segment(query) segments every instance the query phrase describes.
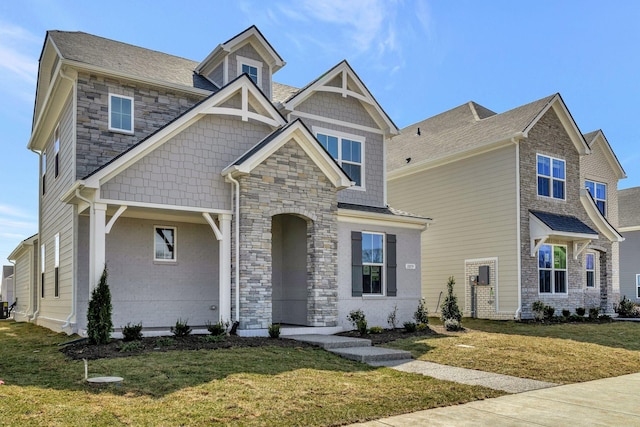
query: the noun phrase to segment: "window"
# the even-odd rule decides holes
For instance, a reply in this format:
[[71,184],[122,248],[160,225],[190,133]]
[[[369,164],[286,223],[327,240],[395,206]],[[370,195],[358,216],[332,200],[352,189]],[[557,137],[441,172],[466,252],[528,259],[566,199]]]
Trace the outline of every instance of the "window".
[[363,155],[362,153],[364,140],[358,137],[349,135],[331,135],[323,131],[317,133],[316,136],[319,142],[338,163],[349,177],[359,187],[363,187],[363,166],[362,161]]
[[55,243],[54,250],[54,297],[59,298],[59,266],[60,244],[60,235],[56,233],[54,243]]
[[558,199],[565,200],[565,161],[559,159],[537,154],[537,179],[538,195]]
[[42,153],[41,158],[41,179],[42,194],[43,196],[46,192],[46,168],[47,164],[46,157],[46,151],[45,149]]
[[590,193],[602,215],[606,215],[606,184],[601,183],[587,180],[586,179],[585,184],[586,188]]
[[587,253],[585,258],[586,280],[586,285],[589,289],[595,287],[595,254],[591,253]]
[[59,130],[59,126],[55,129],[54,136],[54,177],[57,178],[59,174],[59,151],[60,145]]
[[637,294],[637,298],[640,298],[640,274],[636,274],[636,280]]
[[384,245],[384,235],[376,233],[366,233],[362,232],[362,253],[363,275],[363,294],[382,295],[383,291]]
[[256,85],[260,86],[261,84],[262,63],[258,61],[243,57],[239,56],[237,57],[238,65],[238,75],[246,74],[253,80]]
[[122,132],[133,133],[133,98],[124,96],[109,94],[109,130],[120,131]]
[[567,247],[558,245],[542,245],[539,250],[538,254],[539,266],[539,293],[567,293]]
[[41,297],[44,298],[45,296],[45,246],[43,243],[41,246]]
[[176,253],[175,249],[176,235],[176,227],[161,227],[157,226],[153,228],[155,232],[154,243],[154,261],[176,261]]

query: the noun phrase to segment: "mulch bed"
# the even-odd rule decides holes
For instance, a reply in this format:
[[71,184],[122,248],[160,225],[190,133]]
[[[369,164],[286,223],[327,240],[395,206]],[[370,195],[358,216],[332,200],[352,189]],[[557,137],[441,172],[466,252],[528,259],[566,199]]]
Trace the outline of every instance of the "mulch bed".
[[[180,338],[172,337],[143,337],[139,342],[139,347],[130,351],[121,351],[122,347],[130,344],[120,339],[114,339],[105,345],[90,345],[87,340],[65,345],[60,349],[64,354],[73,359],[85,359],[92,360],[106,358],[126,357],[153,352],[179,350],[196,350],[205,349],[210,350],[230,348],[272,346],[290,348],[296,348],[313,347],[309,344],[284,338],[275,339],[264,337],[255,337],[225,336],[214,342],[203,335],[192,335]],[[371,340],[373,345],[384,344],[398,339],[432,335],[437,333],[430,329],[408,333],[401,329],[393,330],[386,330],[378,334],[370,334],[364,337]],[[347,331],[337,335],[361,338],[360,334],[356,331]]]

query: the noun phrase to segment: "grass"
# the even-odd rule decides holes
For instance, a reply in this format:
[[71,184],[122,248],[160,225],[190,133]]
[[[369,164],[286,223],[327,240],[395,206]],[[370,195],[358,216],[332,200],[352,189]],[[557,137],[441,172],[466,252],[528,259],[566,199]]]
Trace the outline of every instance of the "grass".
[[122,358],[89,361],[89,376],[121,376],[126,380],[120,385],[91,385],[84,382],[84,362],[67,359],[59,350],[58,344],[71,338],[30,324],[1,321],[0,326],[0,378],[6,383],[0,387],[0,424],[28,426],[33,425],[63,426],[86,425],[100,426],[131,425],[336,425],[374,419],[407,412],[498,396],[503,393],[484,388],[452,383],[384,368],[375,368],[343,359],[319,349],[270,347],[161,352]]
[[409,350],[416,359],[456,366],[563,384],[580,382],[640,372],[640,323],[629,322],[553,324],[549,325],[520,323],[511,321],[490,321],[464,318],[463,325],[468,331],[424,339],[407,339],[395,341],[390,347]]

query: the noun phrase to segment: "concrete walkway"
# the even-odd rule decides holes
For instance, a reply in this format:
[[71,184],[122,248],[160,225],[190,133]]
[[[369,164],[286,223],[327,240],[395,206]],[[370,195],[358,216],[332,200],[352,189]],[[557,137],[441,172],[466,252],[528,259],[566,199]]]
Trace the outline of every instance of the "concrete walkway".
[[416,412],[353,425],[362,427],[451,426],[593,426],[640,426],[640,373],[568,385],[559,386],[459,405]]

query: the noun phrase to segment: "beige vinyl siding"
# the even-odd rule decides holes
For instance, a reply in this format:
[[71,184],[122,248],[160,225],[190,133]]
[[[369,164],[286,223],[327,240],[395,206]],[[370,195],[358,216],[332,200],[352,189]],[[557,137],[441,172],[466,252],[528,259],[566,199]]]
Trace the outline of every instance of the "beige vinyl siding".
[[468,279],[465,275],[465,260],[498,257],[498,307],[500,312],[515,312],[518,306],[517,222],[516,169],[515,146],[509,146],[431,169],[406,177],[390,180],[388,184],[389,204],[393,207],[429,217],[435,220],[422,235],[422,286],[423,294],[432,313],[436,310],[440,292],[446,293],[446,284],[449,276],[454,276],[456,280],[455,290],[461,307],[465,306],[464,297]]
[[[72,98],[68,97],[65,103],[60,119],[59,175],[55,179],[55,159],[53,145],[53,130],[46,143],[47,153],[46,195],[41,196],[41,202],[40,244],[45,244],[45,298],[40,300],[40,309],[38,323],[50,325],[52,319],[63,323],[71,311],[72,304],[73,276],[73,206],[60,201],[60,197],[73,184],[73,143],[74,139]],[[54,263],[55,237],[56,233],[60,235],[59,274],[59,298],[54,298]],[[38,294],[40,297],[41,287],[38,283]]]
[[33,265],[32,258],[32,247],[29,247],[29,249],[24,251],[17,259],[15,265],[14,274],[15,292],[14,297],[18,302],[15,311],[15,315],[14,317],[16,321],[27,321],[27,316],[34,312],[34,308],[29,304],[32,300],[32,282],[33,278],[32,269]]

